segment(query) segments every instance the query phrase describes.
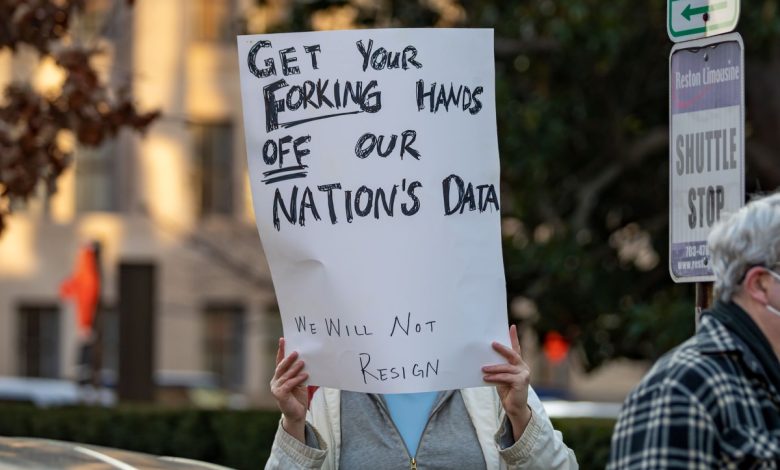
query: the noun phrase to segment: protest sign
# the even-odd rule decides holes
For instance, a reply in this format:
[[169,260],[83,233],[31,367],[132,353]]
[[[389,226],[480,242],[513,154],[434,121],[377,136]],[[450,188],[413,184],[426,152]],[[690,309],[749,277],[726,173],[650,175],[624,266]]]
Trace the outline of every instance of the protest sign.
[[366,392],[417,392],[483,385],[481,366],[505,361],[491,349],[492,340],[507,344],[506,299],[500,236],[499,166],[496,129],[492,30],[394,29],[239,36],[238,49],[248,164],[257,224],[270,267],[289,351],[299,350],[310,376],[309,384]]

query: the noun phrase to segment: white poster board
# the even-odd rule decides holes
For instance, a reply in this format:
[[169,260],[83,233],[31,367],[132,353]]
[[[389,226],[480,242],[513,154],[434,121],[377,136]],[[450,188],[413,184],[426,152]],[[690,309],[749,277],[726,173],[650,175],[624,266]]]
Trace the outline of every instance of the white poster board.
[[299,350],[310,376],[309,384],[363,392],[418,392],[484,385],[480,366],[505,362],[491,347],[492,340],[508,344],[505,287],[500,237],[499,166],[496,127],[492,29],[394,29],[239,36],[238,48],[248,163],[257,225],[271,270],[289,351]]

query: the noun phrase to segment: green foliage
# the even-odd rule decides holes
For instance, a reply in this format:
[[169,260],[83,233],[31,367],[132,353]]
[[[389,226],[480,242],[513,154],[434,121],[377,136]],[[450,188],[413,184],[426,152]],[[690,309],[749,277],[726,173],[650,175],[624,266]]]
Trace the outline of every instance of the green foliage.
[[[522,225],[506,233],[504,248],[509,296],[531,298],[539,310],[538,331],[558,330],[579,345],[587,368],[594,368],[612,357],[654,358],[693,332],[693,311],[687,288],[672,285],[667,270],[667,86],[669,40],[664,29],[665,5],[661,2],[612,2],[607,9],[601,2],[573,0],[524,5],[504,12],[496,27],[496,37],[514,35],[513,31],[528,31],[528,43],[545,38],[554,41],[552,50],[540,52],[522,52],[497,59],[498,103],[509,103],[498,107],[503,179],[504,215],[520,221]],[[682,327],[673,329],[662,318]]]
[[84,443],[124,449],[152,454],[184,457],[213,462],[237,468],[259,468],[268,456],[278,420],[278,413],[258,411],[243,411],[179,410],[144,407],[97,408],[75,407],[40,409],[28,406],[5,405],[0,410],[0,435],[36,437]]
[[0,236],[13,205],[32,197],[39,186],[45,185],[48,195],[55,193],[57,179],[71,163],[71,153],[60,137],[71,136],[82,146],[96,146],[105,140],[116,136],[123,127],[143,131],[159,116],[159,112],[140,113],[136,108],[128,87],[112,87],[102,82],[93,63],[93,58],[100,53],[98,48],[85,46],[81,40],[76,39],[70,30],[73,19],[81,14],[86,6],[84,0],[16,0],[0,2],[0,53],[7,49],[16,54],[21,50],[35,51],[41,60],[48,58],[53,59],[64,75],[64,81],[57,92],[42,93],[33,89],[27,81],[15,82],[0,88]]
[[211,423],[214,431],[213,435],[224,456],[223,465],[239,468],[259,468],[258,463],[265,462],[270,454],[270,450],[279,420],[279,412],[247,412],[245,413],[220,413],[212,416]]
[[[441,24],[444,3],[462,6],[463,15],[449,26],[494,28],[498,134],[502,169],[502,213],[504,217],[504,258],[509,299],[527,298],[537,309],[529,314],[541,336],[555,329],[573,342],[587,369],[592,369],[615,357],[654,359],[694,333],[693,289],[691,284],[673,285],[668,272],[668,64],[672,44],[666,34],[666,2],[575,0],[512,2],[493,0],[468,0],[445,2],[367,1],[296,2],[285,30],[309,30],[312,12],[348,4],[357,10],[359,27],[429,27]],[[776,1],[764,0],[743,9],[739,30],[745,35],[747,71],[747,189],[771,189],[780,184],[780,172],[773,149],[780,148],[780,133],[776,133],[780,104],[775,78],[780,71],[780,17]]]
[[[0,436],[32,437],[71,441],[154,454],[198,459],[240,469],[261,469],[269,455],[279,418],[278,412],[256,411],[177,410],[144,407],[97,408],[75,407],[40,409],[31,406],[1,405],[0,410]],[[608,456],[610,435],[615,421],[594,419],[555,419],[554,426],[563,433],[565,442],[574,450],[582,469],[604,468]]]
[[605,468],[608,461],[611,437],[615,422],[611,419],[573,418],[569,419],[553,419],[553,426],[563,434],[564,442],[575,452],[580,468],[584,470]]

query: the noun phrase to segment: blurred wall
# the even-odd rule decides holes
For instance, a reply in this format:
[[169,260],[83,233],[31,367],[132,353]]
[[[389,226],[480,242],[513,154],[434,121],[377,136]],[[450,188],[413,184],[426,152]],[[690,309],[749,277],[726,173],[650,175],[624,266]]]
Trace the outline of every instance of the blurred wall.
[[[58,298],[59,284],[71,274],[79,247],[96,240],[102,244],[103,300],[107,316],[116,315],[118,263],[126,262],[150,263],[156,267],[156,370],[165,371],[169,381],[184,383],[196,377],[215,377],[216,383],[248,397],[253,404],[267,404],[273,354],[281,329],[267,266],[254,224],[247,180],[234,27],[243,4],[228,0],[138,0],[131,10],[122,2],[92,0],[83,18],[72,29],[85,40],[97,41],[104,50],[95,66],[114,87],[130,85],[141,109],[160,109],[163,113],[143,137],[128,132],[98,149],[75,149],[75,163],[60,180],[57,193],[48,201],[41,197],[17,209],[0,241],[0,375],[38,375],[74,378],[78,340],[72,306]],[[0,86],[17,79],[57,91],[57,67],[41,63],[36,56],[25,51],[12,56],[6,51],[0,54]],[[107,332],[108,342],[116,342],[117,331]],[[116,320],[110,320],[107,328],[116,330]]]

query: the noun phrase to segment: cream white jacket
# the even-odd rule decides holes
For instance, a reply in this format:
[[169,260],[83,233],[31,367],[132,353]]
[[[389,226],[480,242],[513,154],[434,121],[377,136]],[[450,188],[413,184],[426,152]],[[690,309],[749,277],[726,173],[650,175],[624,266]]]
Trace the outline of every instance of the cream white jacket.
[[[498,442],[504,417],[504,412],[494,387],[480,387],[459,390],[476,431],[488,470],[515,470],[538,469],[551,470],[577,469],[578,465],[574,453],[563,442],[561,432],[554,430],[541,402],[533,389],[529,387],[528,404],[532,411],[532,418],[520,439],[509,448],[501,449]],[[334,470],[338,468],[341,437],[340,432],[340,390],[321,388],[313,397],[307,419],[314,429],[322,450],[308,447],[284,431],[280,423],[272,448],[271,455],[266,465],[266,470],[309,469],[321,469]]]

